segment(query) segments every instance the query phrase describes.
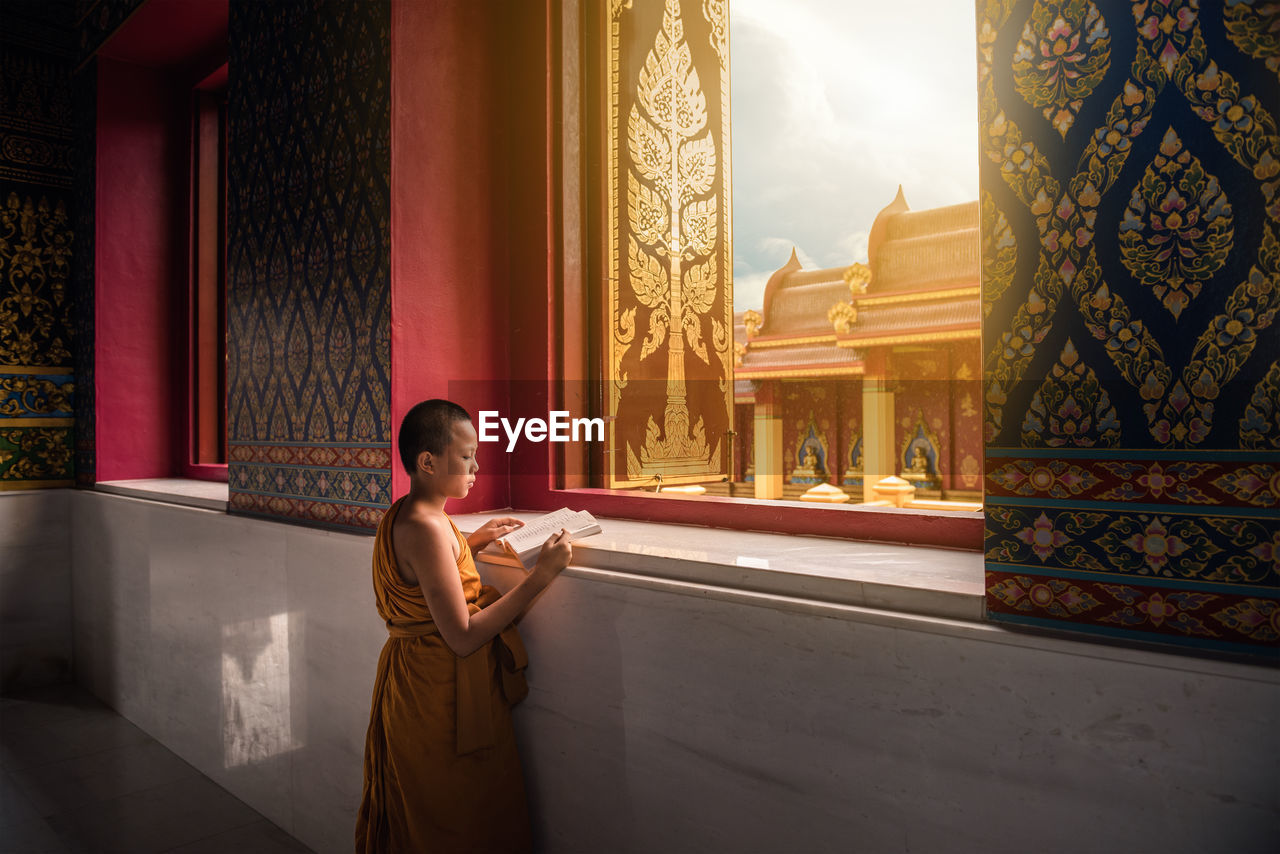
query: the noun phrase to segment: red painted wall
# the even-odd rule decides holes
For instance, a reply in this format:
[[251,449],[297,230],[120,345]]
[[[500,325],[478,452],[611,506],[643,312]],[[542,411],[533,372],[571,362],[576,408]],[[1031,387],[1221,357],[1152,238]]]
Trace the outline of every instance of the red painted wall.
[[[493,35],[504,25],[495,5],[456,0],[393,0],[391,36],[391,175],[391,422],[396,433],[405,412],[416,402],[433,397],[450,397],[474,414],[482,409],[505,410],[508,355],[507,317],[510,291],[500,149],[508,130],[500,103],[501,46]],[[509,505],[506,454],[481,446],[479,479],[467,500],[450,504],[455,513]],[[408,492],[408,478],[393,450],[393,497]],[[545,287],[537,276],[528,278],[529,287]]]
[[[553,145],[559,122],[555,79],[559,48],[550,23],[554,1],[508,4],[501,41],[503,62],[499,104],[506,122],[502,151],[502,212],[505,217],[504,242],[508,258],[510,354],[507,376],[512,377],[510,406],[516,414],[543,417],[551,409],[570,408],[575,416],[587,414],[581,402],[565,403],[561,398],[560,379],[580,379],[562,362],[565,337],[584,335],[583,329],[566,329],[559,241],[559,171],[552,166],[558,156]],[[509,457],[511,502],[516,507],[536,507],[549,499],[555,509],[572,503],[558,493],[548,493],[555,472],[565,467],[553,461],[566,446],[522,442]]]
[[97,480],[170,476],[173,472],[172,388],[180,363],[173,352],[174,296],[185,285],[186,221],[185,203],[186,101],[159,72],[101,57],[98,67],[95,346]]

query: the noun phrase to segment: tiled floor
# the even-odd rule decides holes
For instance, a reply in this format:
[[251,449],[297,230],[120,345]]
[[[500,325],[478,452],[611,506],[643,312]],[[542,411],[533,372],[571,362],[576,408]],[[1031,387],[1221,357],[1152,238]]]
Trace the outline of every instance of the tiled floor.
[[278,854],[310,851],[301,844],[83,690],[67,685],[0,699],[0,854],[79,854],[83,852],[206,854]]

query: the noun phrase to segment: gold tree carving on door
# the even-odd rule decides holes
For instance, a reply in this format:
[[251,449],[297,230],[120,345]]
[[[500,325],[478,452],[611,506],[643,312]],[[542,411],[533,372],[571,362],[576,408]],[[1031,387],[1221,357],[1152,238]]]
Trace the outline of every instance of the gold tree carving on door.
[[[706,475],[718,461],[719,442],[710,448],[703,416],[691,417],[687,387],[686,354],[712,366],[713,355],[727,367],[729,340],[727,323],[711,316],[711,354],[704,338],[704,318],[711,312],[724,281],[717,254],[721,238],[718,190],[720,163],[715,135],[710,127],[707,102],[685,33],[678,0],[666,0],[660,27],[640,69],[627,121],[625,270],[637,305],[618,312],[614,332],[616,365],[637,336],[636,307],[648,309],[647,330],[640,345],[639,360],[666,357],[666,391],[661,424],[649,413],[640,452],[626,441],[627,480],[642,480],[653,475]],[[628,380],[620,371],[615,384],[620,390]]]

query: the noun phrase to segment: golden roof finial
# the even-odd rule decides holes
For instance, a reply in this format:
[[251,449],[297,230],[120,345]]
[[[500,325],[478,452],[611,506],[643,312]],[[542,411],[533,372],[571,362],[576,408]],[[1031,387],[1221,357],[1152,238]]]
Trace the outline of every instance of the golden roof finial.
[[849,285],[852,296],[857,296],[865,293],[871,279],[871,270],[867,265],[860,263],[855,263],[846,268],[843,274],[844,281]]
[[833,325],[836,332],[840,334],[851,334],[857,319],[857,309],[850,303],[839,302],[830,307],[827,313],[827,318]]

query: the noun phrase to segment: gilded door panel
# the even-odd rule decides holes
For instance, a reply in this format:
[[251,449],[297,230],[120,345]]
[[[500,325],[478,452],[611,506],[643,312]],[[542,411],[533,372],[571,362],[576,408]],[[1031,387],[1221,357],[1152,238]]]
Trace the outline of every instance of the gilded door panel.
[[732,273],[729,141],[728,7],[726,1],[611,2],[607,35],[606,176],[604,360],[608,424],[606,478],[609,488],[712,479],[725,473],[724,435],[732,423]]

